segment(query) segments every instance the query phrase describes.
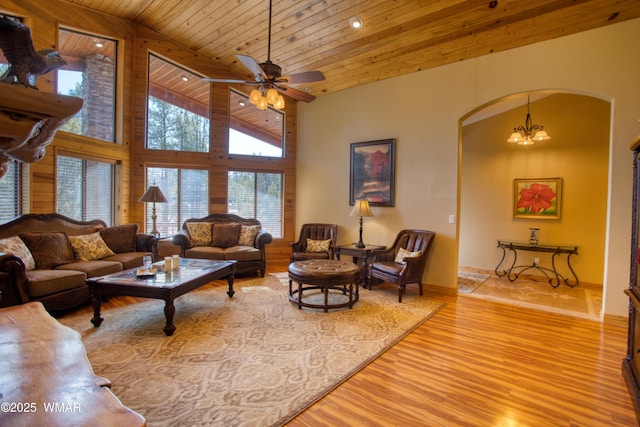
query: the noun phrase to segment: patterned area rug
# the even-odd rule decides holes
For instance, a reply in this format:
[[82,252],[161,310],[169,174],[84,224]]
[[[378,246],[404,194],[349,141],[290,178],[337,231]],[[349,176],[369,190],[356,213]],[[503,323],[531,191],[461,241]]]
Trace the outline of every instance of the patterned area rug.
[[464,293],[469,294],[473,292],[483,283],[487,280],[490,276],[486,274],[476,273],[471,272],[459,271],[458,274],[458,293]]
[[360,290],[360,301],[351,309],[322,312],[298,308],[288,301],[288,284],[284,276],[236,281],[236,295],[230,299],[226,294],[226,282],[218,281],[176,299],[175,332],[171,337],[164,336],[164,301],[151,300],[103,311],[104,323],[98,328],[93,327],[86,313],[65,315],[58,321],[80,332],[95,373],[112,381],[112,390],[124,404],[146,417],[149,426],[271,426],[285,423],[362,368],[437,312],[445,304],[422,297],[406,298],[399,305],[395,289],[380,287],[373,290]]

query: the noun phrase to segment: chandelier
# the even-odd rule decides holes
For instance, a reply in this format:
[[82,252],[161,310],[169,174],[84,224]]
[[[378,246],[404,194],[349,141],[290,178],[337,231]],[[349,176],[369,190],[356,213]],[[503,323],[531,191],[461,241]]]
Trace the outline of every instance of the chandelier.
[[[550,137],[543,129],[543,125],[533,124],[529,111],[530,103],[530,98],[528,95],[527,108],[527,113],[525,125],[514,128],[514,133],[512,133],[507,142],[512,143],[516,143],[520,145],[533,145],[537,141],[545,141],[550,139]],[[533,137],[532,135],[533,131],[537,131]]]

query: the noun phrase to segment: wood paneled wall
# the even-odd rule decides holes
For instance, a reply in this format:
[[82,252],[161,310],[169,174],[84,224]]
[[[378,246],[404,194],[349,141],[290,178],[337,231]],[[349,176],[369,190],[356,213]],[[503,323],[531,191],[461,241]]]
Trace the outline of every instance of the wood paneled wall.
[[[117,161],[122,167],[121,199],[117,205],[116,221],[123,223],[129,222],[131,205],[130,177],[131,115],[131,79],[127,77],[132,75],[132,47],[134,25],[131,21],[91,11],[54,0],[43,1],[37,0],[0,0],[0,12],[24,18],[26,24],[30,27],[36,49],[56,48],[59,27],[104,36],[118,41],[119,46],[118,71],[120,77],[117,82],[116,116],[120,122],[116,130],[116,143],[103,142],[63,132],[57,132],[52,144],[47,147],[45,156],[41,161],[31,164],[31,203],[30,212],[35,213],[55,212],[56,205],[55,164],[55,153],[60,150],[69,153],[77,153],[111,161]],[[37,85],[41,91],[55,93],[56,89],[55,73],[49,73],[39,78]]]
[[[207,77],[228,75],[229,71],[207,58],[177,44],[150,29],[138,24],[135,28],[134,87],[134,143],[132,147],[132,160],[133,164],[131,185],[133,198],[132,209],[132,221],[143,225],[145,218],[144,204],[134,202],[144,193],[149,183],[145,182],[145,167],[187,167],[208,169],[210,194],[209,207],[210,213],[227,213],[227,176],[230,169],[243,169],[267,172],[283,172],[285,177],[284,200],[284,223],[283,238],[275,240],[268,248],[268,259],[288,259],[290,252],[289,242],[294,241],[295,229],[295,199],[296,103],[288,100],[285,110],[285,158],[279,159],[239,155],[230,155],[228,151],[230,86],[225,84],[211,84],[210,99],[211,144],[209,153],[149,150],[145,148],[145,127],[146,119],[148,58],[150,52],[189,70]],[[246,93],[251,88],[239,86],[238,89]]]
[[[31,165],[31,213],[55,212],[55,151],[60,150],[117,161],[122,165],[121,199],[115,204],[119,207],[117,223],[136,222],[144,229],[146,205],[137,201],[147,187],[144,170],[145,166],[205,168],[209,170],[210,198],[210,213],[226,213],[227,201],[227,171],[232,168],[284,173],[284,223],[283,238],[275,240],[268,249],[268,259],[288,259],[290,251],[289,243],[295,238],[296,150],[296,102],[287,99],[285,114],[285,157],[281,159],[265,158],[228,154],[229,85],[211,84],[211,149],[209,153],[193,153],[151,150],[145,150],[148,53],[152,52],[196,73],[208,77],[230,76],[230,72],[210,59],[183,47],[143,26],[127,20],[94,12],[56,0],[44,2],[37,0],[0,0],[0,12],[23,17],[32,31],[36,50],[56,46],[58,28],[62,27],[107,37],[119,41],[117,96],[117,117],[120,124],[117,128],[116,145],[58,131],[43,160]],[[41,91],[55,92],[55,72],[39,78],[38,85]],[[238,89],[246,93],[251,88],[239,86]]]

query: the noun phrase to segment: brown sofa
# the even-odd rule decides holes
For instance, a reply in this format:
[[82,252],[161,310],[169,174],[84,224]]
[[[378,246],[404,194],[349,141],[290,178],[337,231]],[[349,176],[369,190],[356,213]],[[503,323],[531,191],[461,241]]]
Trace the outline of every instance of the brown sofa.
[[138,233],[138,224],[130,224],[108,227],[103,220],[77,221],[59,214],[27,214],[0,226],[0,306],[8,306],[39,300],[48,311],[72,308],[88,300],[89,296],[86,279],[141,266],[143,256],[157,253],[157,239],[152,235]]
[[181,231],[173,237],[173,244],[180,246],[181,257],[220,260],[237,260],[236,273],[254,271],[258,270],[263,278],[266,270],[266,253],[265,246],[273,241],[271,234],[262,229],[260,221],[253,219],[245,219],[233,214],[211,214],[203,218],[193,218],[185,221]]

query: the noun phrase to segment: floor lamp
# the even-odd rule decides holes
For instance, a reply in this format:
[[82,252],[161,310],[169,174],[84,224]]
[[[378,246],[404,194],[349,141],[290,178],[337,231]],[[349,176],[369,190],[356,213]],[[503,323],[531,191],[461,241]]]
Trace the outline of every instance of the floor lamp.
[[139,200],[140,202],[153,203],[152,212],[152,221],[153,229],[151,233],[155,236],[159,236],[159,233],[156,227],[156,221],[157,217],[156,212],[156,203],[166,203],[167,201],[166,197],[163,194],[158,186],[152,184],[147,190],[143,196]]
[[350,214],[350,216],[360,216],[359,224],[360,222],[359,235],[359,240],[355,247],[358,248],[363,248],[366,246],[363,242],[362,236],[363,228],[363,217],[372,217],[374,216],[370,208],[369,203],[366,199],[356,200],[353,209]]

